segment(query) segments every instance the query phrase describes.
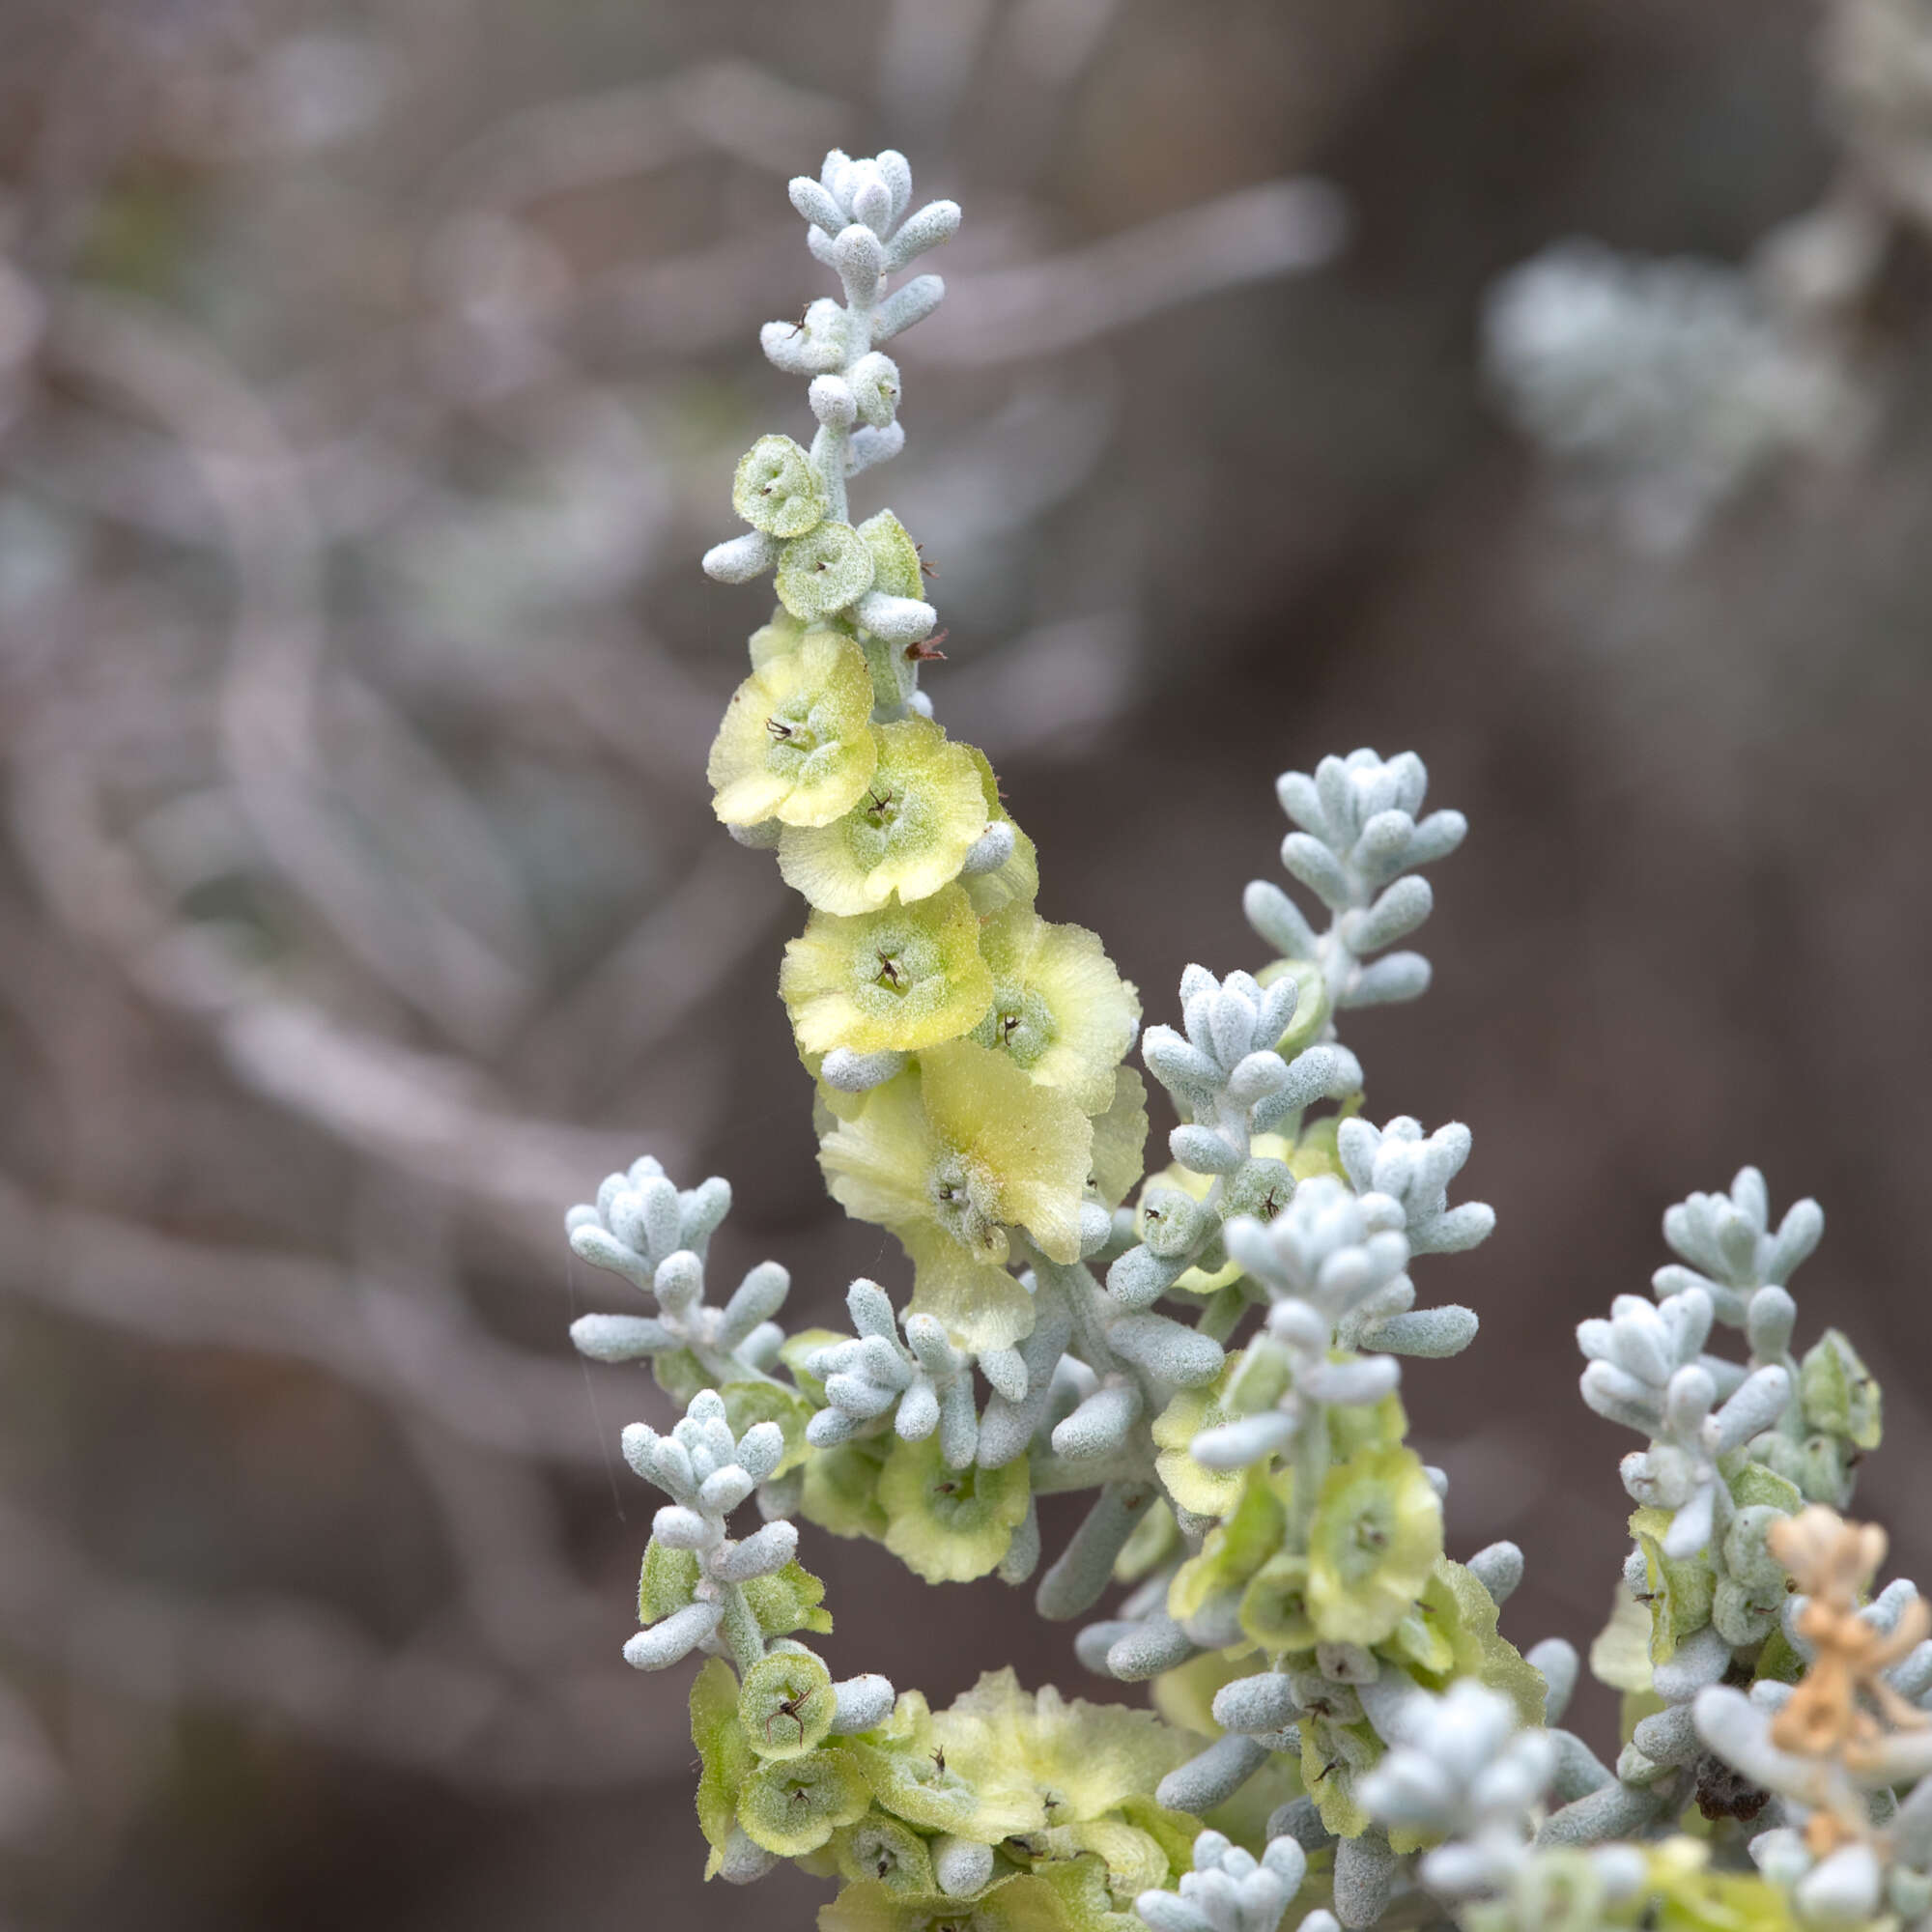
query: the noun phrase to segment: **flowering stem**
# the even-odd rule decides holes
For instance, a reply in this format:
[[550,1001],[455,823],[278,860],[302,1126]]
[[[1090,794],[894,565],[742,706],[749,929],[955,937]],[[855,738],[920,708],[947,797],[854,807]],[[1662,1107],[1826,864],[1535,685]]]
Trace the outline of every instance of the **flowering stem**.
[[721,1628],[741,1674],[749,1672],[767,1654],[763,1633],[741,1585],[734,1583],[724,1583],[719,1586],[718,1600],[722,1606]]
[[1329,1467],[1330,1448],[1325,1404],[1309,1401],[1294,1438],[1293,1493],[1290,1500],[1287,1542],[1295,1550],[1306,1549],[1321,1489]]

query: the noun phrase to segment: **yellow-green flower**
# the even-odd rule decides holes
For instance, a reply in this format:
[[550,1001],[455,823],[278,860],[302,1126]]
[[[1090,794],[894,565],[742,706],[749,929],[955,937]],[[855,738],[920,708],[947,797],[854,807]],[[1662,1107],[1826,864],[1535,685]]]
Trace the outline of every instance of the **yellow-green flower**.
[[1321,1637],[1309,1607],[1310,1562],[1307,1556],[1280,1549],[1266,1560],[1244,1586],[1239,1608],[1240,1627],[1251,1639],[1272,1653],[1311,1649]]
[[1405,1446],[1370,1446],[1359,1451],[1326,1475],[1310,1535],[1308,1602],[1319,1638],[1373,1646],[1393,1633],[1422,1593],[1441,1553],[1441,1505],[1418,1457]]
[[1137,990],[1120,977],[1097,936],[1082,926],[1046,923],[1027,904],[1013,902],[985,922],[980,944],[995,985],[992,1005],[973,1035],[982,1045],[1004,1052],[1037,1083],[1064,1089],[1086,1113],[1099,1113],[1112,1103],[1115,1072],[1134,1037],[1141,1010]]
[[935,1721],[942,1736],[949,1725],[982,1724],[1004,1762],[1013,1765],[1038,1794],[1047,1825],[1060,1828],[1098,1820],[1138,1795],[1151,1791],[1165,1775],[1195,1754],[1197,1741],[1161,1723],[1151,1711],[1065,1698],[1049,1685],[1031,1694],[1020,1688],[1015,1672],[1009,1667],[985,1674]]
[[753,668],[758,669],[775,658],[788,655],[795,651],[810,632],[810,628],[780,606],[775,608],[768,621],[753,634],[749,641],[750,658]]
[[[1142,1922],[1133,1915],[1132,1904],[1141,1891],[1165,1889],[1176,1875],[1174,1864],[1155,1836],[1122,1820],[1112,1818],[1072,1826],[1055,1827],[1028,1838],[1027,1847],[1037,1847],[1032,1869],[1059,1893],[1075,1932],[1130,1932]],[[1180,1869],[1187,1869],[1190,1861],[1183,1859]]]
[[826,519],[786,544],[780,554],[774,580],[781,602],[793,615],[809,622],[824,619],[853,604],[872,586],[874,566],[870,550],[850,524]]
[[948,1932],[1075,1932],[1057,1892],[1042,1877],[1016,1873],[1001,1880],[972,1900],[960,1900],[936,1891],[923,1894],[898,1893],[882,1882],[866,1878],[848,1885],[818,1912],[818,1932],[933,1932],[941,1926]]
[[[1200,1201],[1205,1200],[1214,1183],[1214,1178],[1174,1165],[1147,1176],[1136,1209],[1138,1236],[1145,1241],[1148,1232],[1144,1218],[1150,1193],[1155,1189],[1174,1189]],[[1213,1271],[1191,1266],[1175,1282],[1175,1288],[1195,1294],[1209,1295],[1240,1279],[1243,1271],[1237,1263],[1229,1262]],[[1294,1150],[1293,1144],[1278,1134],[1259,1134],[1252,1137],[1251,1148],[1253,1158],[1288,1161]]]
[[1238,1479],[1239,1491],[1233,1508],[1207,1536],[1199,1552],[1180,1567],[1170,1584],[1167,1603],[1169,1615],[1183,1623],[1212,1602],[1240,1592],[1281,1545],[1287,1517],[1279,1490],[1288,1488],[1286,1478],[1272,1481],[1260,1471],[1250,1470]]
[[[1392,1392],[1374,1405],[1339,1405],[1331,1407],[1326,1418],[1331,1461],[1344,1463],[1363,1449],[1394,1447],[1405,1442],[1408,1422],[1399,1395]],[[1238,1413],[1243,1407],[1247,1392],[1237,1380],[1234,1392]],[[1352,1362],[1356,1357],[1344,1350],[1330,1350],[1330,1361]]]
[[1798,1922],[1787,1889],[1757,1874],[1711,1870],[1708,1844],[1679,1834],[1651,1849],[1642,1922],[1656,1924],[1662,1932],[1791,1932]]
[[980,782],[981,797],[987,825],[1009,824],[1015,839],[1012,852],[1002,866],[988,872],[972,875],[963,882],[980,917],[988,918],[1012,902],[1032,904],[1037,895],[1039,879],[1036,845],[1006,810],[996,776],[984,753],[976,747],[966,746]]
[[760,1758],[781,1760],[799,1757],[817,1747],[829,1733],[837,1702],[829,1670],[819,1657],[802,1648],[772,1651],[750,1669],[739,1690],[738,1719],[753,1750]]
[[829,498],[824,480],[806,450],[787,437],[774,434],[761,437],[740,461],[734,476],[733,506],[737,514],[755,528],[781,539],[796,539],[813,528],[825,516]]
[[718,817],[728,825],[750,825],[776,818],[789,827],[823,827],[842,817],[865,794],[879,758],[879,746],[869,724],[873,692],[862,650],[852,639],[835,631],[809,632],[793,651],[768,658],[734,693],[712,747],[707,768]]
[[895,1440],[879,1477],[876,1500],[886,1516],[885,1544],[909,1569],[927,1582],[968,1581],[991,1573],[1005,1557],[1015,1528],[1025,1520],[1031,1492],[1025,1458],[992,1470],[972,1464],[959,1470],[946,1464],[937,1434],[916,1442]]
[[871,1807],[871,1790],[858,1759],[850,1749],[835,1747],[816,1748],[795,1758],[764,1758],[746,1776],[739,1793],[737,1822],[753,1842],[781,1857],[794,1858],[825,1845],[838,1828],[855,1823]]
[[1133,1068],[1123,1065],[1116,1068],[1110,1104],[1093,1117],[1093,1146],[1089,1178],[1091,1187],[1110,1209],[1118,1208],[1142,1175],[1148,1128],[1146,1084]]
[[882,1809],[923,1831],[951,1833],[988,1844],[1045,1826],[1044,1806],[1010,1744],[979,1717],[949,1712],[931,1713],[922,1692],[901,1692],[886,1724],[852,1743]]
[[933,1892],[935,1882],[930,1854],[924,1839],[903,1823],[876,1807],[856,1823],[835,1833],[834,1850],[840,1875],[848,1880],[867,1880],[903,1898]]
[[954,884],[910,905],[894,902],[873,913],[848,917],[814,911],[804,934],[788,943],[780,976],[780,992],[790,1012],[800,1051],[821,1055],[840,1046],[859,1053],[918,1050],[962,1036],[988,1008],[994,982],[979,950],[980,923],[964,893]]
[[1064,1094],[1035,1085],[1006,1058],[963,1039],[923,1053],[915,1065],[868,1094],[856,1116],[834,1122],[821,1144],[819,1158],[833,1195],[856,1217],[883,1224],[898,1236],[917,1264],[912,1312],[931,1312],[961,1345],[977,1351],[1010,1346],[1032,1330],[1033,1311],[1030,1293],[1007,1271],[1011,1229],[1020,1228],[1052,1259],[1070,1264],[1079,1254],[1079,1208],[1091,1164],[1093,1125]]
[[906,903],[930,895],[958,876],[965,855],[987,827],[983,800],[972,759],[930,720],[915,717],[874,728],[878,759],[850,810],[834,820],[787,826],[779,849],[780,868],[787,883],[821,910],[850,916],[879,908],[895,893]]
[[1221,1518],[1234,1509],[1239,1500],[1246,1481],[1244,1470],[1211,1470],[1192,1458],[1191,1445],[1195,1436],[1244,1412],[1229,1406],[1229,1389],[1245,1357],[1245,1350],[1230,1354],[1219,1376],[1208,1385],[1179,1391],[1151,1424],[1151,1436],[1158,1451],[1155,1469],[1177,1504],[1197,1516]]

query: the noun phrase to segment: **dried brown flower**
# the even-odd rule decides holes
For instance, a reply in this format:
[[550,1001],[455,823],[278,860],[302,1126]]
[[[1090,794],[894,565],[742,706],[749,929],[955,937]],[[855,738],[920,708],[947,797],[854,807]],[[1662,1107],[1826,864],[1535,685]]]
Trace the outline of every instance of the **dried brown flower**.
[[[1814,1662],[1772,1722],[1771,1741],[1782,1749],[1802,1755],[1835,1759],[1852,1772],[1875,1767],[1888,1729],[1920,1728],[1928,1718],[1901,1696],[1881,1674],[1911,1653],[1932,1631],[1932,1607],[1915,1596],[1890,1633],[1883,1632],[1859,1614],[1859,1606],[1888,1550],[1886,1533],[1877,1525],[1849,1523],[1827,1507],[1815,1505],[1772,1526],[1768,1546],[1807,1599],[1796,1619],[1797,1632],[1816,1648]],[[1829,1812],[1815,1812],[1806,1834],[1821,1855],[1838,1841],[1842,1832]]]

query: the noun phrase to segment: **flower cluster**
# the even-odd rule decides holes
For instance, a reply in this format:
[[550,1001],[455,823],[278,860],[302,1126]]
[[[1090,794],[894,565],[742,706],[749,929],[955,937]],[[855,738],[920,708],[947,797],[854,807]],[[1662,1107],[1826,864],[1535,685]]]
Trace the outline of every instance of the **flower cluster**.
[[1080,1259],[1087,1208],[1102,1225],[1138,1173],[1145,1120],[1140,1079],[1121,1064],[1137,1037],[1140,1003],[1092,932],[1039,916],[1035,848],[1007,812],[985,755],[947,736],[918,682],[938,614],[924,599],[923,553],[890,509],[854,526],[847,518],[847,479],[901,446],[899,371],[879,346],[930,312],[945,293],[937,275],[918,275],[888,296],[887,279],[955,230],[959,209],[939,201],[910,214],[910,174],[900,155],[855,161],[835,151],[817,182],[801,177],[790,189],[815,255],[838,271],[845,301],[814,301],[796,326],[768,325],[762,345],[778,368],[811,377],[808,399],[820,426],[809,450],[781,436],[762,437],[738,466],[732,502],[753,531],[713,549],[704,567],[725,582],[775,571],[780,607],[751,639],[752,673],[731,699],[709,759],[718,815],[746,843],[775,850],[782,877],[811,907],[805,931],[786,948],[779,987],[825,1109],[821,1159],[832,1192],[849,1211],[895,1233],[916,1264],[915,1303],[966,1356],[1011,1350],[1033,1326],[1033,1305],[1008,1269],[1037,1252],[1067,1264]]
[[[722,1179],[682,1192],[646,1158],[567,1217],[574,1253],[651,1297],[644,1312],[582,1317],[573,1338],[601,1363],[648,1363],[683,1419],[624,1433],[630,1465],[666,1493],[644,1559],[630,1662],[656,1669],[703,1654],[690,1700],[710,1873],[743,1883],[783,1859],[841,1884],[821,1932],[1353,1932],[1450,1916],[1471,1932],[1626,1926],[1825,1932],[1932,1916],[1932,1802],[1892,1790],[1932,1771],[1932,1617],[1907,1584],[1862,1602],[1883,1544],[1831,1517],[1880,1430],[1877,1385],[1834,1330],[1797,1357],[1791,1275],[1823,1233],[1812,1202],[1774,1223],[1755,1169],[1664,1216],[1674,1262],[1578,1332],[1587,1405],[1645,1440],[1622,1464],[1634,1546],[1591,1668],[1626,1694],[1623,1745],[1612,1768],[1563,1722],[1580,1662],[1561,1638],[1519,1652],[1498,1628],[1525,1560],[1507,1541],[1451,1560],[1445,1479],[1408,1444],[1403,1361],[1454,1355],[1477,1334],[1473,1309],[1417,1303],[1416,1264],[1484,1242],[1492,1210],[1450,1196],[1473,1151],[1468,1127],[1365,1116],[1362,1065],[1338,1029],[1359,1011],[1424,992],[1429,962],[1399,949],[1434,910],[1424,867],[1462,844],[1462,814],[1426,810],[1422,760],[1361,750],[1282,777],[1283,866],[1326,910],[1320,925],[1277,884],[1251,884],[1243,909],[1272,955],[1247,970],[1185,969],[1176,1025],[1151,1025],[1094,935],[1040,917],[1038,866],[980,752],[948,738],[918,678],[936,655],[919,549],[889,511],[851,522],[849,478],[898,450],[899,372],[879,348],[941,298],[937,277],[885,283],[958,223],[950,202],[913,213],[904,159],[833,156],[791,196],[845,296],[764,331],[770,359],[811,380],[812,445],[763,437],[740,463],[732,500],[752,531],[711,551],[705,567],[728,582],[774,571],[779,598],[710,754],[719,816],[810,902],[778,981],[815,1095],[822,1169],[841,1205],[899,1237],[911,1293],[862,1278],[846,1293],[851,1331],[781,1329],[788,1275],[764,1262],[717,1308],[705,1298],[706,1251],[731,1199]],[[1028,1581],[1042,1619],[1083,1622],[1072,1649],[1096,1676],[1151,1687],[1152,1711],[1071,1701],[995,1670],[944,1711],[868,1672],[838,1679],[809,1641],[831,1634],[823,1588],[797,1559],[797,1520],[880,1544],[922,1581]],[[1135,1045],[1176,1114],[1161,1173],[1144,1174],[1147,1088],[1125,1061]],[[1071,1538],[1047,1561],[1039,1500],[1087,1495]],[[755,1498],[763,1524],[734,1538],[728,1519]],[[1719,1327],[1742,1333],[1745,1360],[1713,1350]]]
[[[1588,1794],[1554,1829],[1580,1841],[1693,1805],[1707,1818],[1756,1820],[1770,1802],[1764,1784],[1705,1734],[1701,1694],[1714,1686],[1756,1683],[1775,1697],[1797,1676],[1803,1658],[1792,1639],[1781,1540],[1806,1503],[1843,1504],[1857,1460],[1879,1440],[1878,1390],[1844,1338],[1829,1330],[1800,1362],[1790,1351],[1798,1312],[1787,1279],[1821,1238],[1824,1217],[1814,1202],[1801,1200],[1773,1230],[1764,1177],[1747,1167],[1726,1194],[1694,1194],[1665,1213],[1664,1236],[1680,1260],[1656,1271],[1655,1302],[1620,1295],[1609,1319],[1580,1324],[1584,1400],[1601,1414],[1650,1438],[1647,1448],[1624,1458],[1622,1479],[1636,1507],[1617,1613],[1592,1656],[1601,1676],[1655,1706],[1634,1723],[1611,1788]],[[1715,1322],[1743,1330],[1748,1353],[1744,1363],[1706,1351]]]

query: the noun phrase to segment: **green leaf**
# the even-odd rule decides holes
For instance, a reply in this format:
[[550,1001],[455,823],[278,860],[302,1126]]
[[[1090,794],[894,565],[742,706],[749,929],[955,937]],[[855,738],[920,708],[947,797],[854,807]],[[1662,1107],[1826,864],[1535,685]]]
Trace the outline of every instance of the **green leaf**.
[[1649,1692],[1653,1686],[1653,1667],[1651,1656],[1652,1619],[1645,1606],[1637,1603],[1624,1584],[1618,1582],[1609,1620],[1592,1643],[1588,1658],[1590,1669],[1599,1682],[1627,1693]]
[[850,1340],[849,1336],[826,1327],[813,1327],[794,1332],[787,1337],[780,1349],[780,1359],[814,1409],[827,1406],[822,1379],[812,1375],[807,1366],[812,1355],[822,1349]]
[[1547,1688],[1544,1678],[1497,1631],[1498,1606],[1479,1578],[1463,1565],[1440,1558],[1423,1601],[1435,1609],[1436,1625],[1448,1636],[1455,1658],[1456,1676],[1472,1676],[1510,1698],[1523,1726],[1541,1725]]
[[793,1558],[780,1571],[746,1582],[741,1587],[764,1635],[770,1639],[804,1630],[819,1634],[830,1633],[834,1626],[831,1614],[820,1606],[825,1594],[825,1584]]
[[698,1557],[695,1551],[665,1547],[654,1537],[645,1548],[639,1592],[639,1614],[640,1623],[649,1626],[693,1603],[699,1575]]
[[1115,1564],[1113,1574],[1116,1581],[1125,1583],[1137,1581],[1166,1561],[1180,1546],[1179,1532],[1172,1511],[1164,1500],[1157,1498],[1135,1526]]
[[816,1452],[807,1464],[801,1509],[807,1520],[836,1535],[884,1541],[889,1520],[876,1494],[885,1459],[892,1445],[891,1440],[860,1439]]
[[1679,1835],[1651,1850],[1648,1890],[1642,1904],[1641,1922],[1662,1932],[1793,1932],[1799,1922],[1787,1889],[1755,1873],[1745,1874],[1710,1868],[1708,1846]]
[[1662,1545],[1675,1512],[1648,1505],[1633,1512],[1628,1524],[1645,1557],[1652,1624],[1651,1655],[1653,1663],[1664,1663],[1675,1652],[1678,1643],[1709,1623],[1717,1578],[1702,1557],[1682,1561],[1664,1555]]
[[805,1436],[814,1406],[802,1393],[773,1381],[726,1381],[719,1391],[725,1404],[726,1419],[736,1438],[759,1422],[770,1421],[779,1425],[785,1448],[774,1475],[782,1475],[808,1461],[814,1453]]
[[1740,1510],[1760,1506],[1768,1506],[1785,1514],[1797,1514],[1804,1506],[1804,1497],[1796,1484],[1758,1462],[1746,1462],[1729,1479],[1728,1486],[1734,1501]]
[[1795,1685],[1804,1675],[1807,1667],[1805,1661],[1793,1648],[1780,1628],[1776,1628],[1769,1635],[1760,1649],[1754,1673],[1754,1678]]
[[1305,1792],[1316,1801],[1324,1828],[1342,1837],[1359,1836],[1371,1822],[1357,1796],[1359,1782],[1378,1762],[1383,1750],[1382,1742],[1366,1720],[1345,1725],[1313,1716],[1301,1719],[1301,1776]]
[[[1256,977],[1261,985],[1267,988],[1284,977],[1293,977],[1299,990],[1294,1012],[1274,1050],[1289,1060],[1318,1038],[1328,1014],[1325,976],[1317,962],[1280,959],[1264,967]],[[1309,1173],[1330,1171],[1343,1178],[1344,1172],[1338,1158],[1332,1170],[1310,1166]],[[1328,1150],[1333,1152],[1332,1130]],[[1298,1168],[1297,1178],[1306,1178]]]
[[884,508],[857,527],[871,556],[874,567],[873,586],[889,596],[923,601],[924,581],[918,548],[893,511]]
[[1378,1653],[1409,1667],[1419,1678],[1435,1683],[1446,1683],[1455,1669],[1455,1650],[1447,1634],[1438,1627],[1435,1605],[1429,1604],[1426,1596],[1398,1625],[1394,1633],[1378,1648]]
[[701,1768],[696,1802],[700,1828],[712,1850],[705,1873],[707,1880],[716,1873],[734,1826],[740,1792],[756,1760],[738,1716],[739,1687],[734,1673],[723,1660],[713,1658],[701,1665],[690,1691],[691,1736],[700,1754]]
[[685,1349],[653,1355],[651,1359],[652,1374],[660,1388],[671,1397],[681,1410],[688,1407],[693,1398],[702,1390],[712,1385],[712,1379],[694,1354]]
[[1878,1447],[1882,1434],[1881,1390],[1847,1339],[1838,1331],[1831,1328],[1805,1355],[1800,1370],[1799,1388],[1804,1418],[1809,1427],[1848,1439],[1859,1449],[1869,1451]]

